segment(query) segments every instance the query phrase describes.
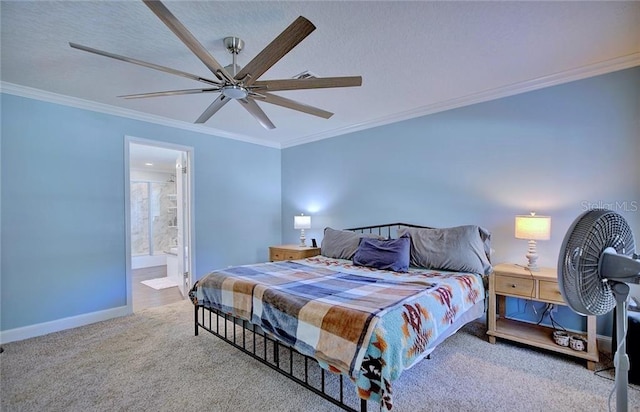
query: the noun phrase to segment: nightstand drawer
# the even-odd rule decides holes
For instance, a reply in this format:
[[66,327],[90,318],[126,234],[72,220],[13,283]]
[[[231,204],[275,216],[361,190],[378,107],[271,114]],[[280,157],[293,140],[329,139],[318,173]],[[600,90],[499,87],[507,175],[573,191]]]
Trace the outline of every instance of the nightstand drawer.
[[301,247],[294,245],[283,245],[279,246],[273,246],[269,247],[269,260],[272,261],[297,260],[315,256],[320,254],[320,248],[305,247]]
[[564,303],[561,292],[560,293],[559,287],[557,282],[539,280],[539,299],[544,300],[552,301],[560,303]]
[[272,251],[270,254],[270,260],[272,261],[293,260],[299,259],[301,258],[299,253],[294,253],[281,250],[275,250],[277,251]]
[[510,295],[515,295],[530,298],[534,297],[534,280],[517,277],[505,276],[501,275],[495,277],[495,289],[497,293],[502,293]]
[[285,260],[284,255],[285,254],[281,251],[272,251],[274,250],[270,251],[270,261],[276,261]]

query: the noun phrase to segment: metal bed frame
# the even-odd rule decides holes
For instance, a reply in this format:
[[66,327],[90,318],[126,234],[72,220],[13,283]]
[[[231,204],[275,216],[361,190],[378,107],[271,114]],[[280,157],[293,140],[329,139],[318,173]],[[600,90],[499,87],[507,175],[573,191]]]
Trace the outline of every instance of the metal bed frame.
[[[219,311],[212,308],[196,305],[194,314],[195,318],[195,336],[199,335],[199,327],[211,333],[255,359],[332,403],[347,411],[354,412],[367,412],[367,400],[360,398],[360,410],[346,403],[345,392],[345,380],[343,375],[329,372],[319,366],[314,358],[304,355],[266,333],[259,327],[247,321]],[[320,373],[320,382],[313,382],[309,367],[315,367]],[[335,385],[328,386],[327,372],[331,375],[336,375],[338,382],[338,389]],[[296,360],[303,359],[303,373],[294,366]]]
[[396,230],[402,227],[420,228],[427,229],[434,229],[431,227],[411,224],[403,223],[391,223],[389,224],[378,225],[372,226],[366,226],[347,229],[343,229],[346,230],[351,231],[359,233],[365,233],[376,234],[380,236],[384,236],[389,239],[393,237],[391,231],[395,228]]
[[[330,372],[332,385],[328,384],[327,371],[319,366],[314,358],[301,353],[266,333],[258,326],[250,322],[202,305],[194,305],[195,336],[199,336],[199,327],[209,332],[267,366],[285,376],[309,390],[343,409],[352,412],[367,412],[367,400],[359,398],[360,404],[358,410],[356,405],[347,404],[345,396],[345,384],[349,379],[345,380],[343,375]],[[360,233],[370,233],[392,238],[392,228],[409,227],[424,228],[428,227],[402,223],[387,224],[344,229]],[[294,358],[304,359],[304,371],[296,374],[294,366]],[[309,369],[310,365],[320,372],[319,382],[314,382]],[[281,351],[285,354],[283,358]]]

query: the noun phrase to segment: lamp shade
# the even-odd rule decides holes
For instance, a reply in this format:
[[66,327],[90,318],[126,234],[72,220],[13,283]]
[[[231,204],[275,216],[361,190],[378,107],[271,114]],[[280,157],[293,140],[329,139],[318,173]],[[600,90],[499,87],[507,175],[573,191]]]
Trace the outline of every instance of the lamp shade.
[[517,215],[515,218],[515,236],[517,239],[536,240],[550,240],[550,226],[551,218],[548,216],[537,216],[534,214],[529,215]]
[[294,216],[294,229],[310,229],[311,227],[311,216],[300,215],[298,216]]

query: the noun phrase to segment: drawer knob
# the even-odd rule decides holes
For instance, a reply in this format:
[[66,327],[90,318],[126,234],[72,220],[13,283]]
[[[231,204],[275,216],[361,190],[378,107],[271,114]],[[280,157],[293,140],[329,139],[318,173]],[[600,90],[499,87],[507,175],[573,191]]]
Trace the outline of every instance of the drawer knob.
[[513,288],[516,288],[518,286],[515,284],[511,284],[512,289]]

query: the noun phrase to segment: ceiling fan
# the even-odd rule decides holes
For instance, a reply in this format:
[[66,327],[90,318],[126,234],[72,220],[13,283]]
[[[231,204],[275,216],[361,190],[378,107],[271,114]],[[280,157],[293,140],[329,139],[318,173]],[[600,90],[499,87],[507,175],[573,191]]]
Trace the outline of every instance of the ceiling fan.
[[205,83],[207,87],[192,89],[175,90],[118,96],[129,99],[204,93],[219,93],[219,95],[198,118],[194,123],[204,123],[209,119],[230,100],[237,100],[265,129],[274,129],[275,126],[255,101],[259,101],[284,107],[327,119],[331,117],[333,113],[270,93],[276,91],[361,86],[362,78],[358,76],[314,78],[301,78],[270,80],[258,80],[263,74],[317,28],[301,15],[245,66],[241,69],[236,63],[236,58],[245,43],[237,37],[228,37],[224,39],[225,46],[233,55],[233,63],[225,67],[221,66],[215,59],[173,14],[159,1],[143,0],[146,5],[205,65],[214,75],[216,79],[210,79],[167,67],[69,42],[70,47],[77,49],[150,68]]

